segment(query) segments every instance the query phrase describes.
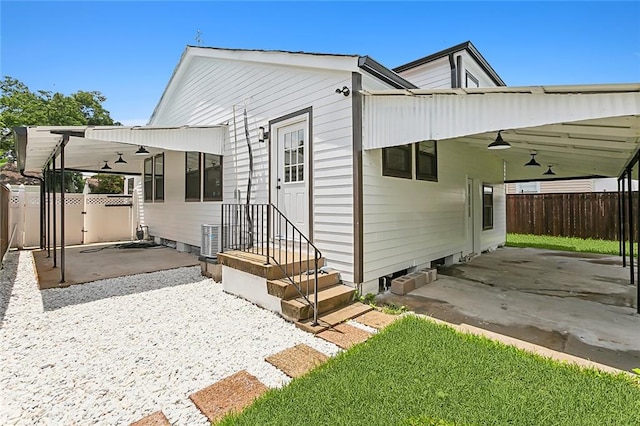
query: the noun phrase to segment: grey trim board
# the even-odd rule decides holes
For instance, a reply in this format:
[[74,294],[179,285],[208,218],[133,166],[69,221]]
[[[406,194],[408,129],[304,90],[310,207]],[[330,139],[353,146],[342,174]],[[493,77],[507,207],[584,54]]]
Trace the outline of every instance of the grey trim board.
[[353,218],[354,234],[354,284],[359,284],[363,282],[363,168],[362,164],[363,138],[362,132],[363,122],[363,101],[361,92],[362,86],[362,75],[355,72],[352,75],[352,125],[353,139],[352,143],[353,155],[353,196],[354,214]]

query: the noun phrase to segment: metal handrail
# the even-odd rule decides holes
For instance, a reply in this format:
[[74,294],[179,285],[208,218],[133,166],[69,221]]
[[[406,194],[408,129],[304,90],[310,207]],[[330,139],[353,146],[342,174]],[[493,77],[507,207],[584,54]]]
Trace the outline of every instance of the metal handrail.
[[[235,250],[265,256],[265,265],[273,264],[279,268],[301,296],[313,310],[313,325],[317,325],[318,317],[318,266],[322,255],[319,249],[273,204],[223,204],[221,217],[222,233],[222,251]],[[310,284],[312,273],[314,278],[313,303],[309,300],[310,292]],[[283,240],[285,249],[283,260]],[[306,256],[303,260],[303,254],[306,250]],[[306,283],[305,290],[301,287]],[[296,262],[296,252],[299,256]]]

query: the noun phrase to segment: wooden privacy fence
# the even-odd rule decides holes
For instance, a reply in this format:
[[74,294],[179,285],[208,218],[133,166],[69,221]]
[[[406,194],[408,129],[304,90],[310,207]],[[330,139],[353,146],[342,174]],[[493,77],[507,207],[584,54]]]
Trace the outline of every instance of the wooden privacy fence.
[[[507,232],[512,233],[559,236],[613,240],[618,240],[618,192],[589,192],[585,193],[522,194],[508,194],[506,207],[507,219]],[[638,223],[637,211],[638,193],[633,191],[633,209],[634,235],[637,235]],[[625,214],[628,222],[628,206],[625,206]]]

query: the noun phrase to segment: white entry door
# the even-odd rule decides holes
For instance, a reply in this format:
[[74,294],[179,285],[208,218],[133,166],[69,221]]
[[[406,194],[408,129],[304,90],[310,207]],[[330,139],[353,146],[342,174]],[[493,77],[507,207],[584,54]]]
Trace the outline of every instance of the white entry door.
[[474,248],[475,240],[475,219],[474,196],[474,186],[473,179],[467,178],[466,203],[466,213],[465,211],[466,219],[466,249],[465,254],[467,255],[471,254],[475,252],[475,246]]
[[305,236],[309,236],[308,217],[308,175],[308,131],[307,120],[281,126],[277,128],[277,141],[275,145],[274,178],[272,182],[275,205],[295,226]]

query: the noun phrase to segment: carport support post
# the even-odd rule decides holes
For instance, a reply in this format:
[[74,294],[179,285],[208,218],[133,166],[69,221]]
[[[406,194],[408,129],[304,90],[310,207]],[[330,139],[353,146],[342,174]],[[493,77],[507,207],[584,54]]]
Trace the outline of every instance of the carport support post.
[[61,157],[61,167],[60,171],[61,179],[61,278],[60,283],[65,283],[65,146],[69,138],[69,134],[65,134],[62,141],[60,159]]
[[618,226],[619,252],[619,255],[622,256],[623,245],[622,238],[622,229],[621,225],[622,219],[621,217],[622,213],[621,188],[621,178],[618,178],[617,182],[618,186],[617,198],[618,210],[617,212]]
[[45,219],[45,182],[44,177],[40,182],[40,203],[39,201],[40,208],[40,212],[39,242],[40,240],[39,246],[42,251],[45,247],[45,234],[46,230]]
[[629,250],[630,281],[630,285],[634,285],[635,276],[634,275],[634,263],[633,230],[634,226],[633,221],[633,203],[632,180],[631,178],[632,174],[632,166],[627,167],[627,176],[628,198],[629,230],[629,241],[630,245]]
[[620,224],[621,228],[622,254],[623,267],[626,267],[626,231],[625,233],[626,225],[626,203],[624,179],[625,177],[625,172],[622,173],[621,180],[621,186],[622,190],[621,195],[621,220]]
[[45,173],[45,179],[47,196],[46,201],[46,230],[47,258],[50,258],[51,254],[51,181],[52,177],[51,170],[51,165],[49,164]]
[[53,267],[56,268],[57,266],[57,213],[56,196],[56,176],[55,155],[52,160],[53,164],[53,177],[52,182],[53,186],[52,190],[53,198],[52,208],[53,212],[53,220],[52,224],[53,232]]
[[[637,277],[636,284],[637,290],[636,307],[637,313],[640,313],[640,248],[639,250],[639,257],[637,269]],[[637,209],[638,231],[637,240],[640,244],[640,189],[639,187],[637,193],[638,205]],[[638,173],[640,177],[640,164],[638,167]]]

